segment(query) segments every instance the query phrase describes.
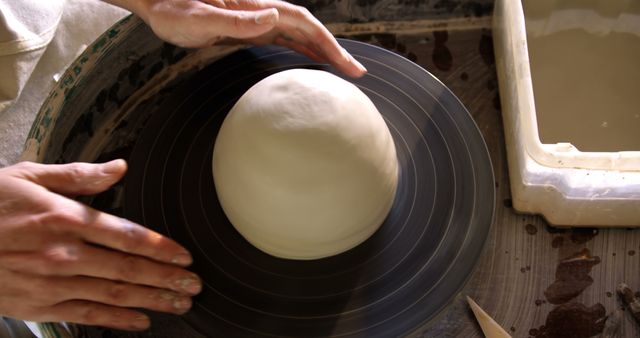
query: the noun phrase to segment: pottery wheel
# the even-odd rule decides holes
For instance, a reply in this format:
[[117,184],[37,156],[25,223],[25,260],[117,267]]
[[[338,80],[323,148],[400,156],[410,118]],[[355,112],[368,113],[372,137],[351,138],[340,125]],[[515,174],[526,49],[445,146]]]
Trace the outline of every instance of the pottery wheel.
[[188,248],[194,256],[193,270],[204,279],[203,292],[195,298],[194,308],[183,318],[207,337],[300,337],[304,336],[367,337],[389,337],[406,335],[425,325],[439,313],[461,289],[479,256],[490,227],[494,206],[494,186],[492,170],[486,146],[472,118],[455,96],[440,82],[417,65],[391,52],[367,44],[341,40],[342,45],[367,67],[369,73],[361,79],[349,79],[371,98],[385,119],[395,140],[401,173],[394,205],[386,221],[374,235],[356,248],[336,256],[312,261],[298,261],[274,258],[253,247],[229,223],[218,202],[211,173],[212,152],[216,136],[226,114],[244,92],[258,81],[274,73],[293,68],[309,68],[335,71],[290,51],[274,47],[257,47],[239,51],[215,62],[163,95],[169,96],[152,116],[140,134],[129,159],[130,169],[125,182],[125,216],[170,236]]

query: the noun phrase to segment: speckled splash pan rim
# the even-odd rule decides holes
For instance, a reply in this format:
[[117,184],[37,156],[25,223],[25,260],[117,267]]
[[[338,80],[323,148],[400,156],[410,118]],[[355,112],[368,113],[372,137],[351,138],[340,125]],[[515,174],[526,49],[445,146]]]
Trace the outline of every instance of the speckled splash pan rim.
[[[74,137],[72,128],[56,132],[72,137],[47,139],[49,133],[73,106],[75,85],[82,84],[83,76],[103,70],[98,56],[91,67],[84,67],[68,85],[53,92],[48,102],[62,94],[69,98],[56,105],[57,115],[45,104],[34,127],[32,141],[44,162],[103,159],[93,138],[113,135],[124,119],[121,107],[129,107],[128,114],[149,114],[145,127],[138,130],[129,155],[130,170],[121,188],[122,214],[175,238],[194,253],[194,271],[203,276],[206,287],[184,319],[205,336],[243,337],[304,336],[378,337],[403,336],[417,332],[446,307],[464,285],[480,254],[489,230],[494,210],[493,173],[486,146],[471,116],[453,94],[428,72],[400,56],[370,45],[342,39],[341,44],[370,70],[366,77],[353,81],[372,99],[388,123],[397,146],[401,169],[400,185],[392,212],[379,231],[363,244],[341,255],[310,262],[282,260],[267,255],[250,246],[231,226],[218,206],[211,178],[211,152],[216,132],[226,113],[241,94],[254,83],[274,72],[295,67],[332,70],[287,50],[271,47],[243,49],[202,67],[199,71],[171,83],[171,90],[162,91],[153,105],[145,101],[138,109],[123,102],[96,122],[89,136]],[[79,57],[85,66],[94,56],[113,54],[139,31],[140,22],[125,20],[106,33],[108,50],[90,47],[95,53]],[[76,152],[55,143],[83,143]],[[116,123],[108,128],[99,125],[106,123]]]

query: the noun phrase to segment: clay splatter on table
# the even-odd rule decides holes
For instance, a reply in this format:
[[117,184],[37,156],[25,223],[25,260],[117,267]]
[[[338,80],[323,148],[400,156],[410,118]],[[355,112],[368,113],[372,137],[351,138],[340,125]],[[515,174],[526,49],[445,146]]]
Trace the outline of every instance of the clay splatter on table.
[[603,304],[598,304],[588,307],[580,303],[571,302],[559,306],[553,309],[548,315],[544,325],[530,330],[529,334],[534,337],[539,338],[565,337],[582,338],[589,338],[602,332],[604,328],[606,319],[606,312]]
[[530,235],[535,235],[537,232],[538,231],[536,227],[532,224],[529,223],[525,225],[525,231]]
[[596,236],[597,236],[599,232],[598,229],[588,228],[580,228],[578,229],[572,229],[570,232],[570,238],[573,243],[578,244],[583,244],[591,240]]
[[593,279],[589,274],[593,266],[600,264],[601,260],[598,256],[592,256],[589,250],[585,248],[580,252],[575,254],[560,261],[556,270],[556,279],[544,292],[546,299],[553,304],[560,304],[568,301],[576,297],[589,286],[593,283]]
[[448,38],[448,32],[445,30],[441,31],[437,31],[433,32],[435,43],[432,58],[434,65],[439,69],[443,71],[448,71],[452,69],[453,63],[453,58],[451,52],[446,45],[446,42]]
[[563,245],[564,239],[564,238],[560,236],[555,236],[557,237],[554,237],[551,244],[552,248],[558,248]]

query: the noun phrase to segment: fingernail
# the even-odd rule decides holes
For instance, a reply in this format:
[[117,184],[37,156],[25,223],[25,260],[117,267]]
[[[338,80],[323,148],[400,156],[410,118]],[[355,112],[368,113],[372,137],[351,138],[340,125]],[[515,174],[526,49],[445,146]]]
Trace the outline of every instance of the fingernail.
[[173,303],[173,307],[177,310],[182,311],[190,309],[192,304],[191,299],[186,297],[180,297],[182,298],[177,298]]
[[134,319],[133,323],[132,324],[135,329],[145,329],[150,326],[150,322],[149,318],[145,315],[137,315]]
[[358,69],[363,74],[367,72],[367,69],[358,61],[354,58],[353,59],[353,63]]
[[278,17],[278,13],[276,9],[270,9],[268,10],[263,12],[256,15],[255,18],[255,22],[258,24],[272,24],[276,23]]
[[188,253],[183,253],[176,255],[171,261],[171,263],[183,266],[187,266],[191,264],[192,262],[192,256]]
[[187,277],[180,279],[178,279],[175,283],[176,286],[182,290],[187,292],[191,294],[196,294],[200,292],[202,288],[201,284],[200,279],[194,276],[189,276],[191,277]]
[[361,73],[366,73],[367,71],[367,69],[358,61],[347,51],[343,48],[342,49],[342,55],[345,59],[348,62],[356,66]]
[[126,163],[123,159],[119,159],[108,162],[102,164],[102,173],[108,175],[119,173],[126,167]]

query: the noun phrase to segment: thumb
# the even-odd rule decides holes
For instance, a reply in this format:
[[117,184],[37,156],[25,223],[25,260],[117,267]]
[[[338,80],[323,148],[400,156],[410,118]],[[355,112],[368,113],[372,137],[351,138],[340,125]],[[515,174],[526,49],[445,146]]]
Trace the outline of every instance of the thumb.
[[213,7],[210,15],[205,26],[213,36],[223,36],[240,39],[244,39],[256,37],[265,34],[275,27],[279,19],[279,13],[275,8],[253,11],[232,10],[222,9]]
[[127,169],[127,165],[124,160],[120,159],[100,164],[86,163],[75,162],[75,163],[54,165],[48,164],[28,163],[22,166],[21,176],[54,192],[65,195],[84,195],[95,194],[104,191],[122,178]]

